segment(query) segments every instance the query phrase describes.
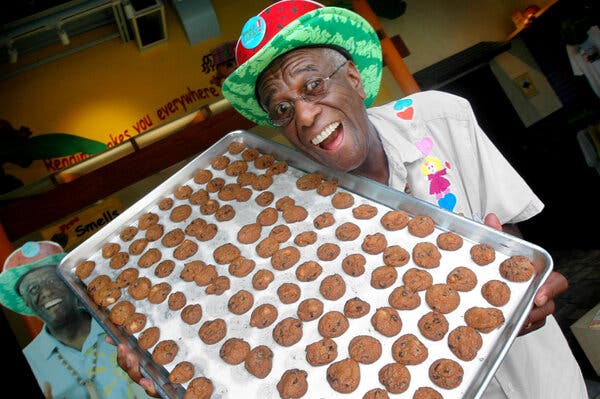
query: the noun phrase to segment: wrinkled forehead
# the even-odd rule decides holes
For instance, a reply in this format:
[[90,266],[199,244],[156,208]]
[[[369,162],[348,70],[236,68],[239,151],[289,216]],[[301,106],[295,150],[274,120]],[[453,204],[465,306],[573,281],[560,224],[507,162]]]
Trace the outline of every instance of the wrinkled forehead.
[[37,268],[31,270],[21,277],[21,278],[17,284],[17,288],[25,287],[33,283],[39,283],[40,281],[44,281],[52,277],[56,276],[56,269],[55,265],[48,265]]

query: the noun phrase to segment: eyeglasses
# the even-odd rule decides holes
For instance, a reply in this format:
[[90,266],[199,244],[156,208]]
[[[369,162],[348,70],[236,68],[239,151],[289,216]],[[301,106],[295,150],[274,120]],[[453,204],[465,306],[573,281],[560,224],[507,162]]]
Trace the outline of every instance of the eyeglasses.
[[293,118],[295,111],[294,103],[298,100],[302,100],[309,103],[314,103],[324,98],[328,93],[329,88],[328,83],[330,79],[349,61],[347,60],[337,67],[329,76],[312,78],[304,83],[298,96],[278,103],[271,107],[267,107],[263,105],[263,109],[268,112],[270,122],[275,126],[280,127],[288,125]]

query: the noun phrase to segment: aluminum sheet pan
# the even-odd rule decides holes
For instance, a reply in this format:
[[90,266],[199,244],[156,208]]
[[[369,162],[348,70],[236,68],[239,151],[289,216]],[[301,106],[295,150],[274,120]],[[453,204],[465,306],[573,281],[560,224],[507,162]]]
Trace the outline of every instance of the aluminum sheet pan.
[[[462,236],[465,242],[459,251],[444,251],[442,261],[444,268],[428,269],[436,282],[445,282],[445,276],[454,266],[470,264],[481,280],[500,278],[496,267],[500,261],[516,254],[527,256],[536,266],[537,274],[528,283],[509,283],[512,291],[511,301],[502,308],[506,322],[498,329],[482,336],[484,343],[476,358],[469,362],[459,361],[464,370],[463,383],[455,389],[445,390],[432,385],[427,373],[428,365],[438,357],[454,358],[447,345],[447,336],[436,342],[420,337],[429,349],[429,358],[421,366],[408,366],[411,373],[410,389],[401,395],[390,394],[391,398],[410,397],[418,386],[430,386],[441,392],[445,398],[479,398],[513,342],[532,305],[534,294],[553,269],[552,259],[544,249],[534,244],[488,227],[365,178],[326,169],[294,150],[246,131],[234,131],[225,136],[126,210],[102,229],[69,253],[59,264],[59,274],[100,324],[116,342],[125,342],[135,352],[140,354],[144,373],[154,380],[161,395],[166,398],[183,398],[187,384],[171,384],[168,377],[175,364],[182,360],[189,360],[196,364],[196,376],[205,375],[213,380],[215,390],[213,397],[222,399],[243,397],[279,398],[275,386],[284,370],[294,368],[309,370],[307,399],[336,397],[359,398],[369,389],[382,386],[377,379],[378,369],[384,364],[392,362],[390,346],[397,337],[390,339],[376,332],[370,324],[370,314],[360,319],[352,319],[347,333],[335,339],[338,344],[338,360],[348,357],[347,350],[349,340],[358,333],[376,336],[383,343],[383,353],[378,361],[370,365],[361,364],[361,381],[358,389],[349,394],[341,394],[331,389],[325,378],[326,366],[312,367],[305,360],[304,346],[320,339],[316,321],[304,323],[302,339],[290,348],[278,347],[271,337],[270,329],[258,329],[247,326],[251,311],[240,317],[233,317],[226,305],[228,298],[239,289],[248,288],[255,296],[255,304],[269,302],[277,304],[279,312],[278,321],[287,316],[294,316],[299,301],[290,305],[281,305],[275,291],[282,282],[294,282],[293,272],[277,274],[277,283],[262,291],[253,290],[249,282],[253,274],[243,278],[232,277],[230,289],[220,296],[207,296],[200,287],[192,288],[175,279],[166,280],[173,284],[173,291],[184,290],[189,302],[197,302],[203,305],[203,318],[197,325],[187,326],[171,314],[165,304],[154,305],[147,309],[149,323],[161,327],[161,340],[170,337],[181,345],[176,359],[163,367],[153,362],[149,351],[142,350],[137,343],[138,334],[128,335],[108,319],[108,309],[101,309],[87,294],[86,285],[94,275],[113,272],[113,278],[120,270],[110,270],[102,260],[101,254],[104,243],[118,241],[119,234],[126,226],[137,225],[139,217],[149,211],[158,212],[158,203],[164,197],[171,196],[176,188],[186,184],[194,185],[193,176],[197,170],[209,168],[214,157],[225,154],[230,143],[240,141],[264,154],[271,154],[278,160],[286,161],[289,167],[287,178],[269,188],[275,195],[275,199],[293,193],[296,179],[306,173],[321,172],[325,178],[338,181],[338,190],[353,193],[357,205],[363,203],[377,206],[379,213],[372,221],[357,221],[363,231],[360,236],[378,231],[386,233],[389,245],[398,244],[409,250],[418,241],[435,241],[434,236],[444,231],[452,231]],[[219,344],[200,350],[202,343],[198,337],[198,328],[204,320],[223,316],[228,321],[228,336],[236,336],[250,341],[252,347],[261,344],[269,345],[274,353],[273,369],[265,379],[257,379],[245,371],[243,364],[229,366],[219,358]],[[398,282],[388,289],[375,289],[370,286],[370,270],[383,264],[380,256],[367,256],[367,271],[360,277],[346,277],[347,293],[338,301],[324,301],[325,311],[342,309],[345,299],[359,296],[371,304],[371,314],[377,307],[386,306],[389,294],[394,287],[401,285],[401,273],[415,265],[411,263],[398,269]],[[222,225],[214,242],[177,266],[198,258],[213,265],[212,249],[227,242],[236,243],[235,234],[242,225],[253,222],[260,208],[254,202],[255,192],[249,201],[232,204],[237,212],[233,220]],[[406,232],[384,232],[378,220],[389,209],[401,209],[412,215],[430,215],[436,223],[436,232],[423,239],[412,237]],[[300,192],[296,189],[294,199],[310,212],[303,224],[289,224],[293,237],[299,232],[311,228],[314,217],[325,211],[333,212],[337,224],[351,219],[350,210],[333,209],[328,198],[312,193]],[[324,271],[318,281],[302,284],[302,298],[319,297],[318,282],[321,277],[336,272],[343,274],[339,265],[344,255],[354,252],[359,245],[355,243],[341,244],[342,252],[336,262],[322,262]],[[447,316],[451,328],[464,324],[463,313],[471,306],[489,306],[478,293],[481,283],[471,292],[460,292],[461,303],[458,309]],[[468,249],[475,243],[488,243],[497,250],[495,263],[484,267],[473,266]],[[403,324],[401,335],[408,333],[419,335],[417,324],[418,317],[430,310],[424,300],[415,311],[399,311]],[[74,273],[81,260],[96,260],[98,264],[92,276],[82,282]],[[243,254],[256,260],[256,270],[271,266],[249,249],[252,245],[240,245]],[[314,249],[302,248],[302,259],[315,258]],[[334,236],[317,231],[322,243],[335,240]],[[174,227],[166,216],[159,222],[165,224],[165,233]],[[141,274],[152,275],[146,268]],[[129,299],[125,292],[120,300]],[[280,218],[276,224],[286,223]],[[193,214],[188,221],[198,216]]]

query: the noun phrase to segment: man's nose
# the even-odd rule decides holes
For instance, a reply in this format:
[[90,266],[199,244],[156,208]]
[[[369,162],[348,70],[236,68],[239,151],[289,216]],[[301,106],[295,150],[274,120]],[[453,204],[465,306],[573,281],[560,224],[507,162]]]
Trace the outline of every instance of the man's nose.
[[302,126],[311,126],[317,116],[321,111],[321,107],[318,103],[306,101],[303,97],[299,96],[294,101],[294,106],[295,118],[298,123]]

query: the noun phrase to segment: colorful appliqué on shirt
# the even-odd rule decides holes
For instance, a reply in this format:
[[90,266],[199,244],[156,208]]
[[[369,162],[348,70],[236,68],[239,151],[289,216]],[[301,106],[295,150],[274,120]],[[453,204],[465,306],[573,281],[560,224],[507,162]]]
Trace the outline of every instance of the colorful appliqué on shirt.
[[[433,196],[440,207],[448,210],[453,211],[456,205],[456,197],[451,191],[451,183],[445,176],[451,167],[448,161],[443,162],[439,159],[429,155],[433,147],[433,140],[429,137],[425,137],[414,144],[425,157],[424,161],[421,165],[422,174],[429,180],[429,194]],[[412,120],[414,113],[413,101],[408,97],[395,101],[394,108],[397,117],[404,120]]]

